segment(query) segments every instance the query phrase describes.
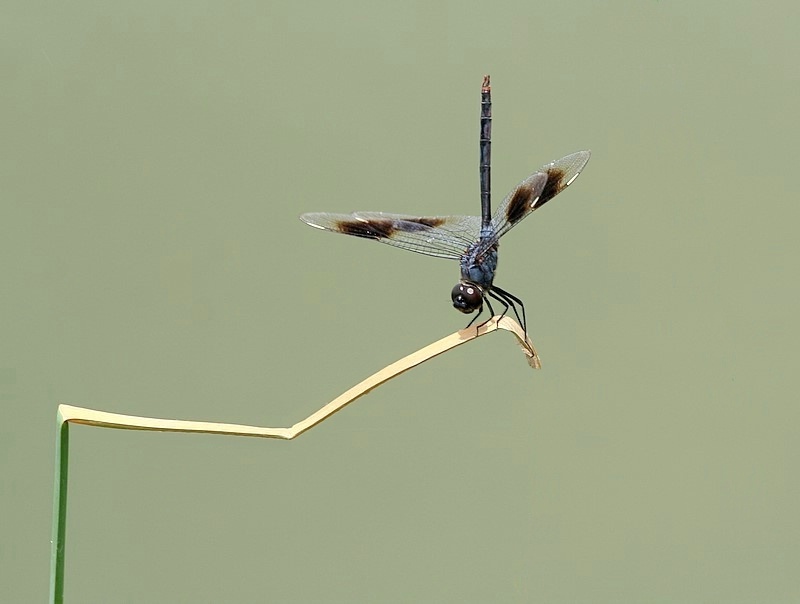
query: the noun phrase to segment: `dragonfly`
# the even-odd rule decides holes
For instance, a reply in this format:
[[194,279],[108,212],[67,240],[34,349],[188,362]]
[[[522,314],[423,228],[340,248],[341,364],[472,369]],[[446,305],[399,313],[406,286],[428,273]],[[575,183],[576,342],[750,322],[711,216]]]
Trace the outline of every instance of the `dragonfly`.
[[499,239],[535,210],[539,209],[574,182],[590,158],[590,150],[580,151],[547,164],[518,184],[505,198],[493,214],[491,208],[491,132],[492,118],[490,77],[485,75],[481,87],[479,163],[481,216],[419,216],[378,212],[356,212],[349,214],[319,212],[302,214],[299,219],[315,228],[372,240],[428,256],[459,261],[461,278],[451,292],[452,305],[462,313],[469,314],[479,311],[466,327],[473,325],[487,305],[490,315],[488,321],[495,315],[491,299],[503,305],[502,317],[511,309],[527,334],[527,325],[524,304],[521,299],[498,286],[494,281],[498,262]]

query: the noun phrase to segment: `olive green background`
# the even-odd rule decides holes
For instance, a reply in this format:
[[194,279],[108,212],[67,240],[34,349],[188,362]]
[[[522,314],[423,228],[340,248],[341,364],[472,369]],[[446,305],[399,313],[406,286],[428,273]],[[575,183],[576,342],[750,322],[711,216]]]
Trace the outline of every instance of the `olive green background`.
[[392,381],[293,442],[72,428],[66,595],[69,602],[441,601],[556,602],[800,602],[800,406],[798,402],[798,137],[800,8],[796,2],[660,2],[633,2],[5,2],[0,8],[0,405],[0,602],[42,602],[47,595],[56,407],[59,402],[129,414],[277,426],[290,426],[374,371],[467,323],[449,304],[457,265],[307,228],[296,217],[304,211],[378,210],[432,215],[479,212],[477,157],[479,90],[482,74],[492,74],[494,110],[494,200],[546,162],[587,147],[594,155],[576,184],[502,241],[498,284],[526,300],[531,334],[543,357],[544,370],[532,372],[507,333],[479,339]]

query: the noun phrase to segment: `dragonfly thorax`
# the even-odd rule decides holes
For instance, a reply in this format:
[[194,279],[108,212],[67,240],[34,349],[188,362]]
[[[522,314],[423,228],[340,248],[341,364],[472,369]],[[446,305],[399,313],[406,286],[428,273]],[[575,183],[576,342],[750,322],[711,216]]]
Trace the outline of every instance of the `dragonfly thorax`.
[[483,303],[483,292],[482,288],[475,284],[468,281],[461,281],[452,290],[451,295],[454,307],[463,313],[468,314],[482,307]]
[[498,257],[498,243],[490,238],[482,238],[470,246],[460,258],[461,272],[461,281],[477,285],[484,290],[491,289],[497,267]]

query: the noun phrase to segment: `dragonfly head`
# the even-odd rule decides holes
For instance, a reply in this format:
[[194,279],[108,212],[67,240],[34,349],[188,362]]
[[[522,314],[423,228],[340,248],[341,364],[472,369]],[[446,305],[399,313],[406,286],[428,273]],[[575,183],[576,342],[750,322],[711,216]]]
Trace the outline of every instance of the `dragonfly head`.
[[473,312],[481,307],[483,303],[483,292],[481,288],[473,283],[466,281],[461,281],[452,290],[451,295],[454,307],[463,313],[468,314]]

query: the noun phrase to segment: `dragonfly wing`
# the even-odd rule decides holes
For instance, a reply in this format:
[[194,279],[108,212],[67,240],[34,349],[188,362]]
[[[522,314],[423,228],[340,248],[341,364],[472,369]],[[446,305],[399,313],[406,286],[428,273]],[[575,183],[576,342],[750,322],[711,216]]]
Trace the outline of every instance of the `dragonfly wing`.
[[590,151],[586,150],[572,154],[544,166],[538,171],[520,183],[504,200],[493,217],[492,221],[497,238],[502,236],[532,212],[542,206],[570,185],[578,176],[590,158]]
[[471,216],[438,216],[426,217],[376,212],[357,212],[352,214],[310,213],[301,215],[300,219],[311,226],[330,231],[379,241],[392,246],[430,256],[451,259],[458,259],[468,246],[477,239],[479,232],[480,218]]

